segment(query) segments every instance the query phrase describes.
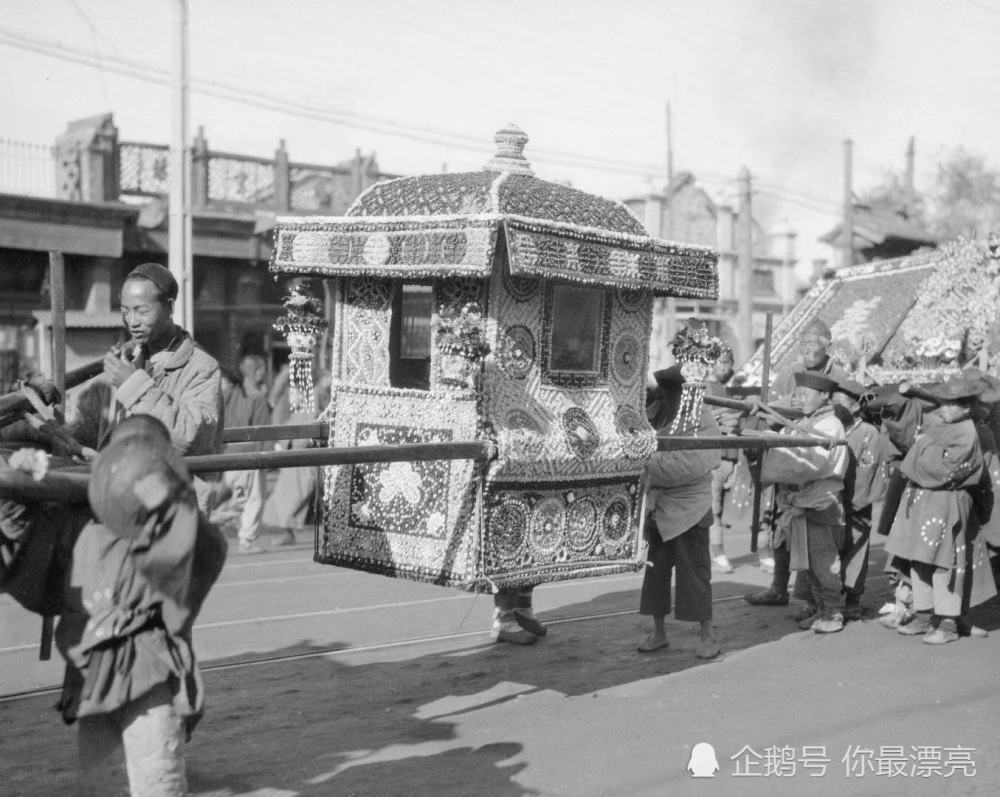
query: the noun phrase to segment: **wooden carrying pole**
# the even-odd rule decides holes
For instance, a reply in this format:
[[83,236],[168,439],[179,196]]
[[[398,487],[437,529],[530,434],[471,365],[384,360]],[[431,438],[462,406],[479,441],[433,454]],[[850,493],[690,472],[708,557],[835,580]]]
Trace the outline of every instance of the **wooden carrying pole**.
[[[103,360],[98,360],[63,374],[61,386],[53,380],[61,392],[79,385],[98,375],[103,372]],[[0,417],[13,413],[23,411],[30,412],[33,408],[28,398],[20,390],[0,396]]]

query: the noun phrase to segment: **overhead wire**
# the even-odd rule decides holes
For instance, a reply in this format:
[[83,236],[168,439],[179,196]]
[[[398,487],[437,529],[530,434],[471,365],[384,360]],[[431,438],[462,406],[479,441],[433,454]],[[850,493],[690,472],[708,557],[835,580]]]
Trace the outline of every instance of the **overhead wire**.
[[[308,102],[273,97],[265,92],[257,91],[219,81],[195,78],[191,80],[191,90],[197,93],[293,116],[313,119],[341,126],[491,155],[493,149],[479,137],[432,127],[409,124]],[[169,72],[155,66],[121,56],[99,56],[56,42],[31,37],[0,27],[0,45],[5,45],[65,61],[106,70],[131,78],[169,86]],[[544,147],[532,147],[532,160],[573,168],[652,178],[665,178],[665,166],[657,163],[636,161],[570,152]],[[808,195],[772,181],[758,182],[756,186],[759,190],[767,189],[777,196],[826,208],[838,206],[833,201]],[[737,178],[705,170],[697,172],[697,179],[704,183],[728,186],[737,183]]]

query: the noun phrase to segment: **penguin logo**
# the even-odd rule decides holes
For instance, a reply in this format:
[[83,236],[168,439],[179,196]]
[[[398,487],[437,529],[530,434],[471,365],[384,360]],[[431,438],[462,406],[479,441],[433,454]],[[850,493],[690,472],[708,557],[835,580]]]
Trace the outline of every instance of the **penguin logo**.
[[687,768],[692,777],[700,778],[705,777],[714,777],[720,768],[717,760],[715,751],[712,745],[703,741],[694,745]]

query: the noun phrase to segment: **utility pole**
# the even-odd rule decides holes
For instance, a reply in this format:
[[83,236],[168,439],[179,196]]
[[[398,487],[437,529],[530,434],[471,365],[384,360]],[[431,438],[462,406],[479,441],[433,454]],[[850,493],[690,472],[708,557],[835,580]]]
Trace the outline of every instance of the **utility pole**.
[[844,190],[842,230],[843,234],[842,267],[848,267],[853,265],[854,256],[853,241],[853,202],[852,179],[852,143],[851,139],[844,139]]
[[741,361],[745,361],[753,354],[754,348],[752,318],[753,296],[753,282],[752,277],[754,265],[753,246],[753,230],[751,174],[745,165],[738,175],[740,195],[740,240],[738,250],[737,328],[741,350],[740,355]]
[[906,153],[905,188],[905,211],[907,218],[911,218],[915,210],[916,198],[914,170],[915,172],[915,136],[910,136]]
[[[670,191],[674,175],[673,164],[672,127],[671,104],[668,100],[666,107],[666,181],[663,194],[663,205],[661,209],[660,230],[658,235],[671,241],[674,237],[672,205]],[[665,321],[666,343],[672,341],[677,329],[677,317],[676,300],[672,297],[667,297],[663,306]]]
[[667,182],[668,186],[672,182],[674,173],[673,164],[672,129],[671,104],[668,100],[666,104],[666,154]]
[[171,134],[169,180],[169,242],[168,265],[178,284],[178,295],[175,305],[175,321],[194,335],[193,300],[193,277],[191,243],[191,166],[190,162],[188,85],[189,81],[188,26],[188,0],[172,0],[173,20],[173,35],[171,87]]

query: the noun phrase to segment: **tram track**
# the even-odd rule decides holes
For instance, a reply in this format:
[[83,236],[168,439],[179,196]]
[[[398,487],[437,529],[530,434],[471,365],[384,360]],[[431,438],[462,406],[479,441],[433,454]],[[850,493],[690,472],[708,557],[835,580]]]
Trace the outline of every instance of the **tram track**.
[[[325,657],[334,658],[375,651],[396,649],[409,646],[472,638],[488,634],[489,628],[480,628],[467,631],[417,637],[343,648],[329,647],[295,653],[256,657],[242,660],[201,665],[200,670],[204,674]],[[634,608],[566,617],[545,618],[545,622],[549,627],[637,614]],[[9,703],[49,695],[56,695],[60,692],[61,686],[45,686],[0,696],[0,704]],[[737,595],[714,599],[713,604],[742,600],[742,596]]]

